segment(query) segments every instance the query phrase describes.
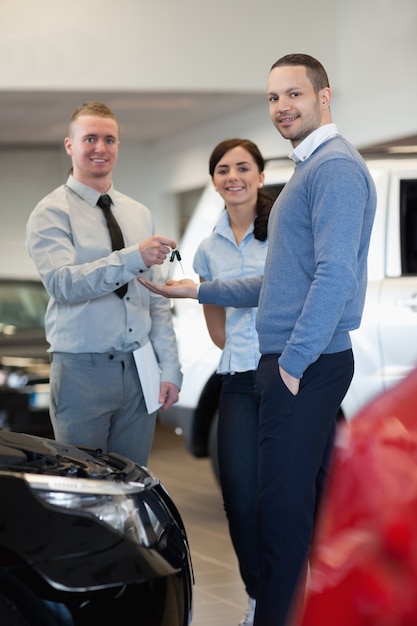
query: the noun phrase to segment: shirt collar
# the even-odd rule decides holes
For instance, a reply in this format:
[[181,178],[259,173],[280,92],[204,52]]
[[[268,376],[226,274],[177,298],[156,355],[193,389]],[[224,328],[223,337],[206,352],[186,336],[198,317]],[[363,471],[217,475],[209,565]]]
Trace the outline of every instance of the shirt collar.
[[296,162],[304,161],[309,158],[314,151],[323,143],[330,138],[338,134],[336,124],[332,123],[329,123],[318,128],[307,136],[289,155],[290,159]]
[[[102,194],[98,192],[94,189],[82,183],[77,180],[70,174],[66,183],[66,186],[87,202],[92,206],[96,206],[99,198]],[[107,192],[111,197],[114,188],[112,183],[110,187]]]
[[[214,232],[226,238],[228,238],[234,242],[236,241],[230,223],[230,217],[226,208],[221,214],[214,228]],[[254,232],[254,222],[252,222],[248,228],[242,240],[243,242],[247,236]]]

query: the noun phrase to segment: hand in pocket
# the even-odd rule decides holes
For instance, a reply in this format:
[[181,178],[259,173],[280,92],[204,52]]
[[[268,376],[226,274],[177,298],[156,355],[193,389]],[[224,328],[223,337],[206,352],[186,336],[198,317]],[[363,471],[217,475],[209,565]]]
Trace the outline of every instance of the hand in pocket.
[[300,379],[294,377],[287,373],[283,368],[279,366],[279,372],[282,379],[284,383],[291,393],[295,396],[297,395],[299,390],[300,384]]

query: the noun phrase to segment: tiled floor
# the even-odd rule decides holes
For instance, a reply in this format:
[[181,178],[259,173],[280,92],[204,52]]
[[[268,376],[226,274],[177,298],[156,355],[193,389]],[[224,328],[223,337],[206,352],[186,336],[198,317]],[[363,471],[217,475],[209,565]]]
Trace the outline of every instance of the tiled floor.
[[231,544],[219,489],[217,485],[208,459],[195,459],[185,449],[181,439],[169,427],[158,424],[153,447],[148,465],[151,470],[162,482],[176,504],[181,514],[187,530],[191,551],[195,577],[193,626],[237,626],[245,611],[247,599],[238,571],[236,558]]

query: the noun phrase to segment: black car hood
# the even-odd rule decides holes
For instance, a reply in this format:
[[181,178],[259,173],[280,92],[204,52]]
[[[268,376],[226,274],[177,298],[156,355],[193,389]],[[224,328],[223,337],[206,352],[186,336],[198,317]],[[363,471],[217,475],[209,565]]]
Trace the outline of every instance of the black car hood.
[[43,438],[21,433],[6,431],[0,431],[0,471],[26,472],[42,474],[59,475],[77,478],[84,478],[125,481],[132,480],[140,480],[145,476],[150,476],[133,462],[116,454],[104,455],[101,450],[96,450],[89,448],[81,448],[59,443],[51,439]]

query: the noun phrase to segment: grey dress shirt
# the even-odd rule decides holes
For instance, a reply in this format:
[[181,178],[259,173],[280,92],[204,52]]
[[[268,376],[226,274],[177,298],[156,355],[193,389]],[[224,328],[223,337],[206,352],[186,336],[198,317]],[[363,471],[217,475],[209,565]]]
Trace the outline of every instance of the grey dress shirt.
[[[136,278],[144,272],[150,280],[161,281],[159,266],[147,269],[139,250],[139,243],[155,233],[150,211],[142,204],[115,190],[113,186],[108,190],[113,202],[112,210],[122,230],[125,246],[122,250],[112,252],[109,232],[103,212],[96,204],[100,193],[69,176],[66,184],[57,188],[41,200],[30,215],[27,226],[26,245],[50,297],[45,320],[47,338],[52,352],[87,353],[104,353],[112,351],[130,352],[151,340],[161,368],[161,380],[174,383],[180,388],[182,380],[170,308],[169,300],[153,294],[139,284]],[[122,300],[114,292],[118,285],[128,283],[128,292]]]

